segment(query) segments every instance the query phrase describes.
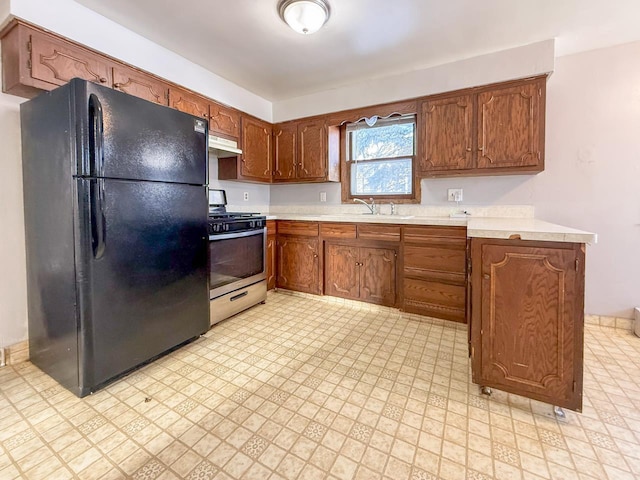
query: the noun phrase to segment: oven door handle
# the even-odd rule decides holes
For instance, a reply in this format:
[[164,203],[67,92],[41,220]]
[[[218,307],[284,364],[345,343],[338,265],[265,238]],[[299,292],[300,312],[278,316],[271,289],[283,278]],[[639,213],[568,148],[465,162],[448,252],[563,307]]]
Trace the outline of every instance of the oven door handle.
[[262,235],[266,232],[266,228],[261,228],[263,229],[242,232],[236,233],[231,233],[216,235],[209,235],[209,241],[215,241],[228,239],[235,238],[250,237],[248,236]]

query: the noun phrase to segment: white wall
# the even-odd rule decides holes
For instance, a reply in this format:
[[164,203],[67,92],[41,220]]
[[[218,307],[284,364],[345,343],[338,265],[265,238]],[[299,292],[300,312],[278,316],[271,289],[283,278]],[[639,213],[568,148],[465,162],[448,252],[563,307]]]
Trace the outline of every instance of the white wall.
[[588,313],[632,318],[632,307],[640,305],[640,283],[637,276],[640,271],[640,95],[640,41],[629,44],[558,58],[555,73],[548,82],[547,102],[546,171],[535,177],[534,200],[536,217],[599,233],[599,243],[587,249],[586,309]]
[[89,9],[71,0],[13,0],[11,4],[11,14],[21,18],[114,57],[191,89],[204,95],[268,121],[272,120],[272,103],[191,62],[171,51],[162,47]]
[[[266,184],[251,183],[231,181],[221,181],[217,179],[218,175],[218,159],[210,153],[209,172],[209,187],[213,189],[224,189],[226,193],[228,205],[228,211],[236,210],[247,211],[264,211],[270,205],[270,186]],[[249,200],[245,201],[244,197],[244,192],[248,193]]]
[[553,72],[554,66],[554,40],[547,40],[523,46],[403,74],[372,79],[368,81],[290,99],[274,102],[273,107],[273,117],[275,122],[399,100],[514,79]]
[[0,220],[1,230],[0,239],[0,263],[2,270],[0,277],[0,347],[14,344],[27,338],[26,267],[23,204],[22,174],[19,105],[24,99],[9,95],[0,92]]

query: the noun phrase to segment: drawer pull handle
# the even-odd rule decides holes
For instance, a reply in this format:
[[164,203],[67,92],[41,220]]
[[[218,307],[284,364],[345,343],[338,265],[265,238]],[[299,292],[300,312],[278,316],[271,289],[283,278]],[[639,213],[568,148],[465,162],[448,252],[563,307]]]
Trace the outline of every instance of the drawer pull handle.
[[232,302],[241,298],[248,295],[248,291],[245,291],[241,293],[230,298],[231,303]]

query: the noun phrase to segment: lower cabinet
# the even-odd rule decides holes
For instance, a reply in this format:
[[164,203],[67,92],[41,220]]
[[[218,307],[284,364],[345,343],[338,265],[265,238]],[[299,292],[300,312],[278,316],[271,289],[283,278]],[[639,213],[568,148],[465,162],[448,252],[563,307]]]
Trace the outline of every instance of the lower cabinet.
[[319,256],[318,223],[314,222],[280,221],[277,226],[278,232],[276,246],[277,268],[276,287],[314,294],[320,294],[319,273],[319,266],[320,260]]
[[433,317],[466,323],[466,227],[404,226],[403,231],[403,310]]
[[483,239],[474,238],[471,242],[471,348],[473,381],[478,384],[517,394],[580,412],[582,405],[584,280],[584,245],[580,244]]
[[360,300],[381,305],[396,306],[396,262],[398,252],[397,248],[390,248],[366,247],[326,242],[324,253],[324,293],[327,295]]

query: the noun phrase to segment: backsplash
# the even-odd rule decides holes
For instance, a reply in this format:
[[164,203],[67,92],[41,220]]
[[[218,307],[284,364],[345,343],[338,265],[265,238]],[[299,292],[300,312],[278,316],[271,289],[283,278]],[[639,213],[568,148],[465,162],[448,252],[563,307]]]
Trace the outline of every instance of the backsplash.
[[[458,206],[432,206],[416,204],[401,204],[396,206],[396,214],[403,216],[447,217],[451,214],[465,210],[473,217],[533,218],[535,208],[530,205],[520,205]],[[227,207],[229,211],[252,212],[259,212],[267,214],[307,214],[314,215],[357,214],[366,212],[366,206],[359,204],[303,205],[253,205],[231,204]],[[390,215],[390,207],[387,202],[379,206],[381,215]]]

